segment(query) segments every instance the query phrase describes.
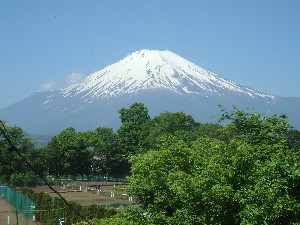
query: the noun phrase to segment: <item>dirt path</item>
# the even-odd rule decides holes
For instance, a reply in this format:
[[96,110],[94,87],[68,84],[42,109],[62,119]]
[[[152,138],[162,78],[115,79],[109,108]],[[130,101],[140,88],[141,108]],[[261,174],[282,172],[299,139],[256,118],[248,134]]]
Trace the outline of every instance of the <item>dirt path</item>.
[[[0,199],[0,225],[8,225],[8,224],[12,225],[16,225],[17,223],[16,213],[14,211],[9,203],[2,199]],[[22,213],[18,213],[18,225],[36,225],[38,224],[32,221],[29,221],[29,223],[26,223],[25,217]]]
[[0,225],[6,225],[10,223],[11,224],[16,224],[16,214],[14,213],[13,212],[11,205],[9,203],[2,199],[0,199]]
[[12,209],[11,205],[7,202],[4,200],[0,198],[0,213],[7,211],[11,211]]

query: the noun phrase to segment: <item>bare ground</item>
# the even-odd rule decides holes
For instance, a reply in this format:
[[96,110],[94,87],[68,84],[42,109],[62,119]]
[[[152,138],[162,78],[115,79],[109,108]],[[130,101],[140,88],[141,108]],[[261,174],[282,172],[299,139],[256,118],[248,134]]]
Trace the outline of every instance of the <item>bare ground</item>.
[[[17,219],[15,211],[10,204],[6,201],[2,199],[0,199],[0,225],[8,225],[8,222],[10,222],[10,225],[17,224]],[[31,221],[30,220],[28,224],[26,221],[27,221],[24,215],[20,212],[18,214],[18,224],[21,225],[37,225],[38,223]]]
[[[134,198],[132,199],[133,201],[129,201],[129,196],[124,191],[125,187],[124,183],[100,182],[73,182],[75,183],[63,184],[59,186],[53,186],[53,188],[63,196],[67,201],[71,201],[76,202],[82,205],[92,205],[92,204],[105,206],[106,207],[118,207],[123,205],[134,204]],[[34,188],[34,192],[43,192],[48,194],[53,197],[58,197],[56,193],[52,192],[54,191],[48,188],[50,187],[45,186],[41,186]]]

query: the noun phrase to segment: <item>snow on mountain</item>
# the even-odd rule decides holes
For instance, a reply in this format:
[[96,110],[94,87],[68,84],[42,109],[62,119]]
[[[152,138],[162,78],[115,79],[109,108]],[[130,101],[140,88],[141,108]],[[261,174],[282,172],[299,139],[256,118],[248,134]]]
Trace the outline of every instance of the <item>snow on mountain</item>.
[[256,112],[269,113],[286,113],[294,126],[299,127],[300,98],[283,98],[258,91],[225,79],[196,65],[189,61],[169,51],[141,50],[133,53],[121,60],[84,78],[73,84],[59,90],[35,93],[29,97],[8,107],[0,110],[0,118],[9,121],[11,125],[16,125],[20,126],[30,133],[43,134],[55,134],[66,128],[71,126],[79,130],[90,130],[99,127],[105,127],[118,128],[120,124],[118,110],[123,107],[127,107],[136,102],[142,102],[148,107],[150,116],[155,116],[165,111],[176,112],[181,111],[193,116],[198,122],[215,122],[210,116],[220,113],[219,103],[229,110],[234,105],[240,108],[253,107]]
[[64,96],[75,96],[82,93],[82,99],[91,102],[95,99],[105,99],[113,97],[117,97],[126,94],[134,94],[142,90],[157,89],[166,89],[181,94],[195,94],[204,96],[213,95],[223,96],[225,91],[232,91],[239,95],[247,95],[251,97],[265,97],[273,99],[275,97],[268,94],[248,88],[225,79],[202,68],[170,51],[142,50],[133,53],[121,60],[107,67],[88,76],[76,83],[60,90]]

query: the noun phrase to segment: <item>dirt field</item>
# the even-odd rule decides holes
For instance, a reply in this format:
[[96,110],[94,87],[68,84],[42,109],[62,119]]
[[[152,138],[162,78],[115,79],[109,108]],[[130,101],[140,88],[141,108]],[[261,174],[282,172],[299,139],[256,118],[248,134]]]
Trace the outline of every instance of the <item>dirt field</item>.
[[[53,188],[61,194],[67,201],[71,201],[76,202],[82,205],[91,205],[93,204],[102,206],[108,208],[114,207],[115,208],[122,207],[127,205],[136,204],[134,197],[130,196],[126,193],[125,188],[126,184],[122,183],[114,182],[72,182],[70,183],[62,184],[58,186],[53,186]],[[10,221],[10,225],[17,225],[17,217],[15,211],[9,203],[2,199],[0,199],[0,225],[8,225]],[[39,223],[27,220],[21,212],[18,212],[18,225],[36,225]],[[43,192],[48,194],[54,197],[58,197],[58,195],[52,191],[49,187],[45,186],[40,186],[33,189],[36,192]]]
[[[73,190],[81,191],[79,190],[85,191],[90,189],[109,190],[114,190],[122,188],[125,188],[125,184],[120,182],[91,182],[73,181],[75,182],[63,183],[60,185],[52,186],[54,189],[60,192],[69,191],[75,191]],[[48,186],[44,185],[45,186],[39,186],[35,188],[34,189],[35,192],[52,192],[52,191]]]
[[[65,198],[68,201],[72,201],[78,203],[82,205],[90,205],[94,204],[97,205],[101,205],[108,208],[115,207],[115,208],[125,206],[123,205],[135,204],[135,198],[128,195],[125,191],[125,187],[124,183],[102,182],[75,182],[67,184],[62,184],[59,186],[53,186],[54,189],[59,192],[61,196]],[[46,186],[41,186],[33,189],[36,192],[41,192],[48,193],[50,196],[57,197],[59,196]]]

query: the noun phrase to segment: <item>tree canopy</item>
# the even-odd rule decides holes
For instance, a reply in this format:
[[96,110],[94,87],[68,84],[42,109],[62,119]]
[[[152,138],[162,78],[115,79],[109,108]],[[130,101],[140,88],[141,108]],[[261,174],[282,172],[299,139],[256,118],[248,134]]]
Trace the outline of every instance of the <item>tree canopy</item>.
[[[127,175],[129,194],[137,196],[140,207],[127,209],[119,213],[116,217],[103,220],[94,220],[94,224],[300,224],[300,139],[299,131],[292,128],[284,115],[268,115],[244,111],[235,107],[229,112],[223,111],[220,120],[228,125],[197,123],[191,116],[181,112],[176,113],[165,112],[151,119],[146,106],[141,103],[136,103],[128,108],[123,108],[119,111],[122,124],[116,132],[109,128],[100,127],[92,131],[78,132],[73,128],[68,128],[52,138],[46,147],[33,151],[33,143],[19,127],[6,127],[13,141],[20,149],[41,172],[59,177],[69,175],[102,175],[106,177],[113,175]],[[18,158],[9,151],[8,143],[0,136],[0,179],[8,181],[15,179],[25,170]]]
[[[2,135],[0,132],[0,180],[9,181],[11,180],[12,176],[18,173],[22,173],[27,170],[25,166],[21,159],[19,158],[17,154],[11,151],[10,152],[10,147],[8,143]],[[28,136],[21,128],[16,126],[12,127],[6,126],[5,124],[5,128],[8,132],[12,142],[16,147],[17,145],[19,152],[20,150],[22,154],[29,154],[34,148],[34,144],[33,142]]]
[[132,175],[128,178],[130,194],[137,195],[142,207],[146,213],[150,217],[146,224],[294,224],[300,222],[300,154],[289,147],[286,137],[290,127],[284,117],[273,115],[269,116],[247,113],[242,110],[236,109],[232,112],[223,114],[222,117],[233,121],[225,128],[235,134],[231,140],[227,142],[208,137],[200,137],[190,146],[184,141],[175,136],[168,138],[160,144],[159,150],[153,150],[146,153],[137,155],[132,157]]

